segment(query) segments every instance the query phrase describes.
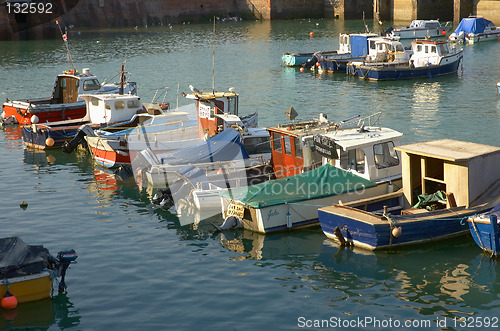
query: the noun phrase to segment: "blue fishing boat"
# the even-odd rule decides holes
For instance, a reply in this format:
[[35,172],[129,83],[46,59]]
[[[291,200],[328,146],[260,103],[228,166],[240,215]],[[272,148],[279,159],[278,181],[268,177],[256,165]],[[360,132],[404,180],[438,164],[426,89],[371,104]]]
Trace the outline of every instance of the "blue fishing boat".
[[[457,73],[458,69],[463,57],[463,49],[451,49],[447,41],[417,40],[412,42],[412,51],[388,48],[375,48],[374,51],[378,54],[368,61],[356,62],[351,62],[348,66],[349,73],[357,75],[362,79],[373,80],[395,80],[417,78],[430,78],[450,74]],[[398,55],[409,60],[398,61]]]
[[391,31],[387,36],[396,37],[400,39],[414,39],[430,37],[442,37],[446,35],[447,31],[451,29],[451,22],[447,22],[443,25],[437,20],[413,20],[409,26],[401,28],[391,29]]
[[488,211],[500,202],[500,174],[497,169],[500,159],[500,148],[496,147],[446,139],[422,143],[418,143],[396,147],[402,153],[402,189],[395,192],[342,204],[338,204],[318,209],[318,214],[321,227],[326,236],[345,245],[352,245],[369,250],[382,249],[391,249],[406,245],[419,244],[436,241],[455,236],[465,235],[469,230],[466,223],[467,217]]
[[500,257],[500,224],[498,219],[500,216],[500,204],[489,211],[485,213],[468,218],[468,223],[471,235],[478,246],[484,251],[496,257]]
[[329,72],[345,72],[347,63],[351,61],[359,61],[364,59],[368,53],[368,38],[375,37],[378,35],[371,33],[345,34],[341,33],[339,36],[339,48],[337,51],[329,52],[316,52],[302,65],[304,69],[308,69]]

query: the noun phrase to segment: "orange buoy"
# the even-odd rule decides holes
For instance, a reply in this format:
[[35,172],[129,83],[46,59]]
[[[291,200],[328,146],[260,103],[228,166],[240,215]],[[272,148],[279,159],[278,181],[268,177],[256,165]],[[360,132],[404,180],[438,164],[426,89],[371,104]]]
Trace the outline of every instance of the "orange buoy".
[[398,237],[401,235],[402,229],[401,227],[396,227],[392,229],[392,235],[397,238]]
[[446,31],[443,30],[442,33],[443,36],[446,35]]
[[309,33],[310,37],[313,37],[314,33],[312,32]]
[[14,309],[16,306],[17,308],[18,301],[17,303],[17,298],[13,295],[7,290],[4,296],[1,301],[1,304],[2,308],[7,309]]
[[300,70],[300,72],[304,72],[304,67],[301,67]]
[[50,138],[47,138],[45,142],[48,147],[52,147],[53,146],[55,142],[53,138],[49,137]]

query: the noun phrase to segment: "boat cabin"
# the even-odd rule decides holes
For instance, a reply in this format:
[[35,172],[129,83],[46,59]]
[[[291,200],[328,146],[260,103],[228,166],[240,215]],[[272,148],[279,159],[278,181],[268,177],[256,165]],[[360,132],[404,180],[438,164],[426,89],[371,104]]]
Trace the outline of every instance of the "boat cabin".
[[493,184],[500,181],[500,173],[497,168],[500,163],[500,148],[492,146],[446,139],[417,143],[396,147],[396,150],[401,151],[404,201],[404,208],[409,208],[417,203],[419,194],[429,194],[436,193],[439,189],[447,193],[447,208],[461,206],[468,208],[481,198]]
[[144,110],[139,96],[135,95],[111,94],[84,94],[79,96],[86,102],[87,113],[84,119],[92,123],[96,123],[100,124],[121,122],[130,120],[135,114],[144,112]]
[[315,134],[323,133],[335,124],[326,120],[323,115],[320,119],[316,119],[297,121],[281,124],[275,127],[266,127],[271,136],[272,157],[273,163],[273,169],[277,178],[285,177],[311,170],[322,165],[322,156],[315,151],[313,138]]
[[377,34],[371,33],[367,33],[349,34],[341,33],[339,36],[339,47],[338,54],[351,54],[352,57],[356,57],[365,56],[368,54],[368,38],[377,37]]
[[403,134],[395,130],[389,128],[374,126],[365,126],[363,125],[356,128],[347,128],[316,135],[314,141],[316,149],[324,158],[325,162],[369,180],[376,181],[389,181],[401,178],[401,156],[396,152],[395,147],[399,146]]
[[231,88],[229,92],[204,92],[198,91],[191,94],[186,94],[185,97],[189,99],[197,100],[198,130],[199,138],[203,137],[208,129],[208,135],[212,136],[224,130],[224,120],[220,115],[231,115],[238,116],[238,101],[239,95]]
[[408,62],[410,57],[410,53],[405,49],[402,43],[397,40],[391,38],[385,37],[375,37],[373,38],[369,38],[368,41],[369,48],[367,58],[367,62],[386,62],[401,63]]
[[430,65],[436,65],[440,64],[442,57],[450,53],[449,43],[445,41],[418,40],[412,42],[412,49],[413,53],[410,60],[410,66],[417,67],[424,67]]
[[[95,75],[91,74],[89,68],[84,68],[81,73],[75,72],[72,70],[65,71],[64,73],[57,76],[54,86],[50,102],[51,104],[72,103],[77,102],[79,100],[79,95],[83,94],[100,93],[118,93],[118,87],[110,85],[101,85]],[[128,85],[123,93],[128,93],[135,94],[135,83],[131,83],[134,87]]]

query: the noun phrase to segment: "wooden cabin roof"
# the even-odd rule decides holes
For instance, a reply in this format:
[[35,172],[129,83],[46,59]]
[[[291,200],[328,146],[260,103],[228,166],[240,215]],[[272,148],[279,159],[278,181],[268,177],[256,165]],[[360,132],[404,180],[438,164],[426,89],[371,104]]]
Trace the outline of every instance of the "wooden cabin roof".
[[205,100],[209,100],[218,99],[226,97],[231,97],[238,96],[238,94],[237,93],[229,92],[200,92],[202,93],[198,93],[186,94],[185,97],[189,99],[194,99],[194,100],[198,99]]
[[442,139],[438,140],[404,145],[395,148],[395,149],[405,153],[441,159],[453,162],[468,161],[476,157],[494,153],[500,153],[500,147],[486,145],[449,139]]

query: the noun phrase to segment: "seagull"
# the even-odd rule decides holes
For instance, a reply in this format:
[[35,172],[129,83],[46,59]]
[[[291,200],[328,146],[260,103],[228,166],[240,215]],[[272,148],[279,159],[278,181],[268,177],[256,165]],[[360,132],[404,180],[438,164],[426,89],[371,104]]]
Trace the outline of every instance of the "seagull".
[[189,85],[190,90],[194,93],[201,94],[201,91],[195,88],[191,85]]

